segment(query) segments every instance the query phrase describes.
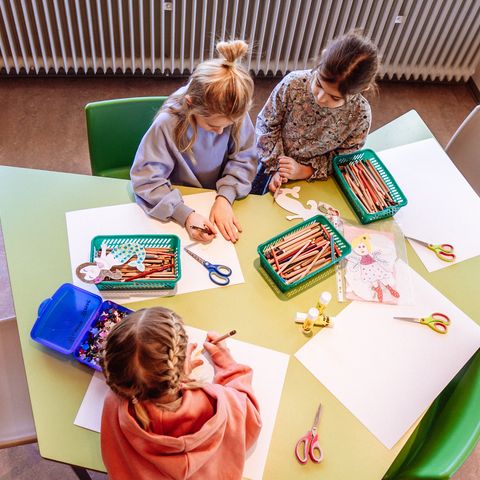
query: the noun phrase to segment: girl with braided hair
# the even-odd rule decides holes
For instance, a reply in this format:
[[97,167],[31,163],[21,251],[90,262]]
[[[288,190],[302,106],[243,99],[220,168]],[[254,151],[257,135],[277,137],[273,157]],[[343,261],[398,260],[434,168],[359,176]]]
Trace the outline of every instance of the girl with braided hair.
[[208,333],[204,346],[214,364],[215,374],[213,383],[200,384],[188,378],[192,369],[201,364],[201,360],[192,360],[191,355],[196,346],[189,343],[181,318],[172,311],[160,306],[133,312],[113,327],[106,340],[102,364],[107,383],[111,389],[105,400],[101,428],[101,446],[103,459],[111,480],[196,479],[241,479],[247,450],[257,439],[261,426],[258,404],[252,390],[252,369],[236,363],[223,343],[212,344],[220,335],[215,332]]
[[[196,67],[187,84],[170,96],[161,109],[139,145],[130,174],[137,203],[151,216],[163,221],[173,220],[185,227],[192,240],[207,242],[215,237],[217,227],[225,239],[236,242],[242,229],[232,209],[233,201],[248,195],[257,167],[254,128],[248,113],[251,108],[254,84],[247,70],[238,61],[248,52],[248,46],[244,41],[219,42],[216,48],[221,57],[203,62]],[[172,184],[217,190],[217,196],[207,219],[185,204],[178,189],[173,188]]]

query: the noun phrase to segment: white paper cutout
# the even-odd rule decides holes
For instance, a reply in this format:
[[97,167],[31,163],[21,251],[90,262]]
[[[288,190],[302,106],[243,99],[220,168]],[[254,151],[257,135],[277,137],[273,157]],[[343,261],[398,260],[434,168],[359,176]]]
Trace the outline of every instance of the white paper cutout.
[[135,256],[136,260],[129,262],[128,265],[136,268],[142,273],[145,269],[143,262],[146,256],[146,252],[144,247],[137,243],[132,241],[123,243],[112,248],[107,255],[107,246],[104,242],[101,247],[100,256],[94,258],[94,262],[89,262],[83,263],[77,267],[76,272],[78,278],[84,282],[98,284],[107,277],[112,279],[119,280],[123,275],[113,267],[122,265]]
[[288,220],[299,219],[307,220],[319,214],[325,216],[335,225],[335,218],[339,220],[340,212],[327,203],[317,201],[310,199],[306,203],[309,208],[304,207],[302,203],[295,199],[299,198],[300,187],[296,186],[291,188],[280,188],[278,194],[274,197],[277,204],[284,209],[295,214],[286,217]]

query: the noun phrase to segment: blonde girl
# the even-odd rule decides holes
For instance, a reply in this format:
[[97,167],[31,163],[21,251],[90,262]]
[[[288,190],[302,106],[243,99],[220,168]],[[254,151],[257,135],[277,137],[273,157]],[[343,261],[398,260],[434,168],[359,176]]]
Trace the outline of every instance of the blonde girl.
[[235,363],[224,343],[212,344],[220,335],[214,332],[208,333],[204,346],[214,364],[215,376],[213,383],[199,384],[190,379],[191,369],[203,362],[190,359],[195,345],[189,344],[182,320],[172,311],[161,306],[134,312],[114,326],[107,338],[102,361],[103,371],[111,390],[105,399],[101,430],[101,446],[104,463],[112,480],[165,478],[174,479],[203,478],[218,478],[218,472],[229,472],[224,478],[238,479],[242,477],[246,451],[257,439],[261,426],[258,405],[251,387],[252,371],[249,367]]
[[255,184],[262,184],[258,179],[268,175],[269,189],[274,192],[281,184],[291,180],[324,180],[332,173],[332,160],[335,155],[355,151],[363,146],[371,124],[371,113],[369,104],[362,94],[373,87],[378,67],[378,59],[376,47],[367,39],[355,33],[350,33],[331,42],[323,52],[316,68],[312,70],[294,71],[287,75],[273,91],[258,117],[256,125],[258,156],[262,163]]
[[[170,96],[140,143],[130,174],[137,203],[150,215],[162,221],[174,220],[186,228],[192,239],[205,242],[212,240],[218,228],[225,239],[235,242],[242,229],[232,210],[234,200],[248,195],[257,167],[254,127],[248,114],[252,104],[253,82],[247,71],[239,62],[248,50],[248,45],[244,41],[219,42],[216,48],[221,57],[201,63],[190,77],[188,84]],[[217,191],[217,196],[207,219],[185,204],[179,191],[171,184],[213,189]]]

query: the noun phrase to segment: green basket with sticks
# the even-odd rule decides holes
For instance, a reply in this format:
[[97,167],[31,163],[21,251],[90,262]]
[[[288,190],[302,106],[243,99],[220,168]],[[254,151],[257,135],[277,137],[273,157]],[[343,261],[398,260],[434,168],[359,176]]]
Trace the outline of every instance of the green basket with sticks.
[[326,273],[328,269],[338,262],[351,252],[351,246],[345,239],[323,215],[317,215],[279,234],[273,238],[259,245],[257,249],[262,266],[282,292],[288,292],[313,278]]
[[336,156],[333,160],[333,175],[362,224],[366,224],[392,216],[402,207],[407,204],[407,199],[391,174],[373,150],[365,149],[349,154]]
[[96,285],[99,290],[110,291],[163,290],[173,290],[181,277],[180,250],[180,240],[178,236],[167,234],[146,234],[144,235],[121,235],[99,236],[94,237],[91,242],[90,261],[94,262],[94,258],[101,256],[102,246],[106,246],[107,252],[126,244],[133,244],[145,250],[144,271],[140,271],[133,266],[127,264],[131,261],[114,268],[122,273],[122,277],[118,280],[106,279]]

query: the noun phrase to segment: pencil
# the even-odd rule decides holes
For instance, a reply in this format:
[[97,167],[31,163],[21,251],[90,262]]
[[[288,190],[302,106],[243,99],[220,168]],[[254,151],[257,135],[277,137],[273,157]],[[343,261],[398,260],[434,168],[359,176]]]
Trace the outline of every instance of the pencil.
[[[231,331],[223,335],[215,340],[213,340],[210,342],[208,343],[216,344],[222,341],[231,336],[235,335],[238,332],[235,330],[231,330]],[[202,354],[205,352],[205,348],[203,348],[196,353],[198,354]]]
[[205,233],[210,235],[214,233],[206,226],[205,225],[202,227],[195,225],[191,225],[189,228],[201,231]]
[[238,332],[235,330],[231,330],[231,331],[223,335],[215,340],[213,340],[209,343],[215,344],[214,345],[222,341],[231,336],[235,335]]

